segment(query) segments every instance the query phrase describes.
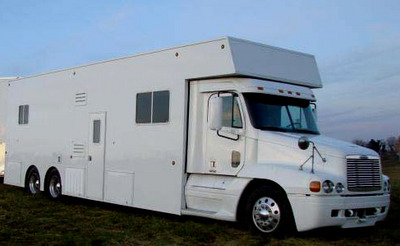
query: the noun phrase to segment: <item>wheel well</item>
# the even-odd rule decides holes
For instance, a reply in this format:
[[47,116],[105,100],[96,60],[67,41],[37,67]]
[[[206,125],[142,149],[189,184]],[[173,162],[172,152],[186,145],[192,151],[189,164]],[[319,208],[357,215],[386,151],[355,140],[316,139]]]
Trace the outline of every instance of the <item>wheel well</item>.
[[[257,188],[263,185],[267,185],[277,190],[287,198],[287,195],[285,191],[280,185],[273,181],[269,180],[257,179],[253,179],[246,187],[242,193],[241,197],[240,198],[236,212],[236,217],[238,222],[244,222],[244,216],[245,216],[243,212],[245,210],[246,204],[247,201],[251,193]],[[291,206],[289,202],[290,208],[291,210]]]
[[40,178],[40,174],[37,167],[35,165],[31,165],[27,170],[25,176],[25,184],[24,182],[25,186],[23,187],[27,187],[28,183],[28,177],[29,173],[33,170],[37,170],[36,171],[38,174]]
[[60,173],[57,168],[53,166],[54,167],[50,167],[47,171],[45,177],[45,183],[44,188],[47,193],[48,189],[48,186],[50,173],[55,170],[58,174],[59,178],[60,176],[60,180],[61,182],[61,178]]

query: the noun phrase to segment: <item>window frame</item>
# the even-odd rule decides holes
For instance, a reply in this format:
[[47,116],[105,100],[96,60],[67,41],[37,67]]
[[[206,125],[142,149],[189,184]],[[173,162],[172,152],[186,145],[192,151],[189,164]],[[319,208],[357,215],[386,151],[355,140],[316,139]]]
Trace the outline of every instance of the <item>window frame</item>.
[[[153,124],[168,123],[170,119],[170,91],[168,90],[161,90],[159,91],[153,91],[152,94],[152,101],[151,106],[152,104],[151,117],[151,123]],[[168,98],[167,96],[168,101],[167,112],[167,116],[166,121],[154,121],[155,111],[155,102],[154,104],[155,94],[158,93],[164,93],[167,92]]]
[[25,105],[19,105],[18,110],[18,125],[25,125],[29,124],[29,108],[30,108],[28,104],[23,104]]
[[[136,93],[135,121],[136,124],[139,125],[158,124],[167,124],[170,122],[171,100],[171,92],[168,88],[164,90],[148,91],[144,92],[140,92]],[[167,120],[165,121],[160,121],[154,122],[154,94],[161,92],[167,92],[168,94],[168,105],[167,110],[168,108]],[[141,94],[146,94],[149,93],[150,95],[150,121],[148,122],[138,122],[138,117],[137,119],[138,113],[138,96]]]
[[[244,129],[244,118],[243,109],[241,105],[240,95],[234,92],[224,92],[220,94],[229,94],[228,96],[220,95],[220,97],[232,97],[232,103],[230,108],[231,110],[230,115],[231,113],[230,126],[223,125],[223,127],[231,128],[236,129]],[[239,110],[241,125],[242,126],[235,126],[234,124],[235,106],[236,102]]]
[[[135,119],[135,123],[138,124],[150,124],[152,123],[153,99],[153,92],[141,92],[136,94],[136,104]],[[150,121],[142,122],[138,122],[138,110],[139,106],[138,99],[140,95],[144,95],[145,94],[150,94]]]
[[[91,145],[92,144],[101,144],[102,142],[101,131],[102,133],[101,127],[102,129],[102,120],[98,119],[94,119],[92,122],[93,126],[92,141]],[[99,124],[96,124],[97,123]]]

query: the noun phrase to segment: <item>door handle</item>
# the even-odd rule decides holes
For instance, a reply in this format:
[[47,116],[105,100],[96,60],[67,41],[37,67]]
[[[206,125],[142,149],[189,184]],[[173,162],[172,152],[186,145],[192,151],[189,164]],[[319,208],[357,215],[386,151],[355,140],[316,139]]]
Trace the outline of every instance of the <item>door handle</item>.
[[88,161],[92,161],[92,156],[90,154],[88,157]]

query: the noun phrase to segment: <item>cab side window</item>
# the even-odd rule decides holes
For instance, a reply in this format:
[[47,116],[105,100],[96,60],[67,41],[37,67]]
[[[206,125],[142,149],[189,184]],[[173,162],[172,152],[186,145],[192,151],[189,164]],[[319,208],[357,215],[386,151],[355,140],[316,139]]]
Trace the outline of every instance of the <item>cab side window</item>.
[[241,116],[239,104],[239,99],[237,95],[233,94],[230,94],[226,96],[222,96],[223,102],[223,127],[242,128],[243,126],[242,118]]

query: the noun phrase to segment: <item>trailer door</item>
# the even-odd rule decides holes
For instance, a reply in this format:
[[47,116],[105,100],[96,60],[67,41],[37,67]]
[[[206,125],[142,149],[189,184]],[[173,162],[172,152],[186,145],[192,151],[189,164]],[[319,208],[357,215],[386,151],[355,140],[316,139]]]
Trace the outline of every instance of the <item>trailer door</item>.
[[86,192],[86,197],[94,199],[101,200],[103,199],[104,181],[105,149],[106,118],[106,112],[99,113],[90,113],[89,129],[88,160],[87,169]]

